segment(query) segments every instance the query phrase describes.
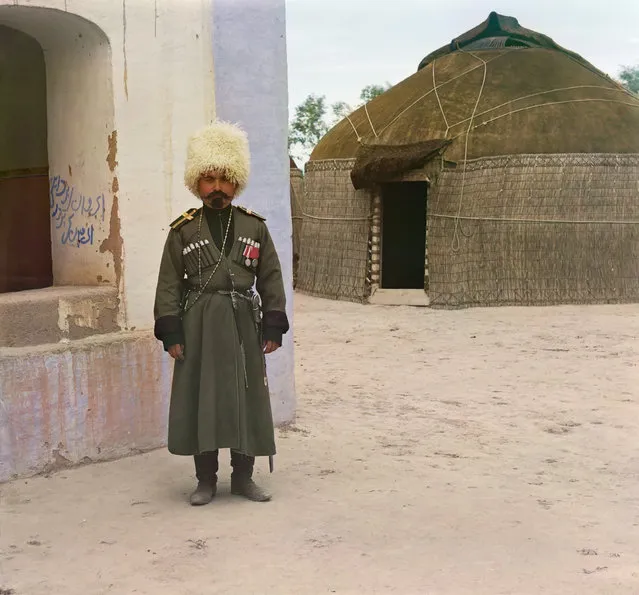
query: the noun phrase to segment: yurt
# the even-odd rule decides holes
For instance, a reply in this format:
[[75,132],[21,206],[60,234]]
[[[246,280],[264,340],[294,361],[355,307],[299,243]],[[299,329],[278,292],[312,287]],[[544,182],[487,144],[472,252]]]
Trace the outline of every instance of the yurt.
[[296,286],[299,261],[299,255],[301,235],[301,231],[303,220],[304,179],[303,174],[291,156],[289,156],[290,164],[290,194],[293,235],[292,239],[293,251],[293,285]]
[[382,303],[420,303],[438,307],[632,302],[639,299],[639,99],[578,55],[559,46],[549,37],[521,27],[516,19],[492,13],[485,22],[422,59],[417,72],[348,116],[322,137],[305,168],[305,200],[297,290],[326,298]]

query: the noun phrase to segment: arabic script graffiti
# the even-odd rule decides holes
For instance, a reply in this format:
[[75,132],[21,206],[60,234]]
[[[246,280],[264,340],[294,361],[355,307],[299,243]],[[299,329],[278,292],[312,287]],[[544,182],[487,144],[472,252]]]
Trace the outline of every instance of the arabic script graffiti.
[[52,176],[50,180],[50,208],[55,230],[60,234],[59,239],[62,244],[79,247],[86,245],[93,245],[95,238],[95,224],[105,220],[106,207],[104,193],[94,197],[84,195],[79,192],[64,179],[59,176]]

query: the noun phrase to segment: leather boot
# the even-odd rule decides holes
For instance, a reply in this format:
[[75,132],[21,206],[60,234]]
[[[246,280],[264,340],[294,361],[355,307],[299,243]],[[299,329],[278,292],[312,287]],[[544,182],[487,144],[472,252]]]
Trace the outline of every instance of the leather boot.
[[190,502],[192,506],[199,506],[208,504],[212,501],[216,494],[217,485],[215,481],[199,481],[196,490],[190,495]]
[[266,502],[271,500],[272,496],[267,492],[256,484],[252,479],[254,463],[255,458],[240,453],[236,451],[231,451],[231,463],[233,470],[231,477],[231,494],[241,496],[255,502]]
[[198,484],[196,490],[190,495],[190,503],[194,506],[201,506],[210,503],[216,494],[217,488],[218,454],[218,450],[211,452],[207,452],[194,456],[194,460],[196,469],[196,476],[198,480]]

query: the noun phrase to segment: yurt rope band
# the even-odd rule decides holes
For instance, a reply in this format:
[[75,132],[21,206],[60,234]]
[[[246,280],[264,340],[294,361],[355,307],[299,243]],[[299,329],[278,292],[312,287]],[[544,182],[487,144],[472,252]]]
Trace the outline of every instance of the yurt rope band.
[[[404,109],[387,124],[379,130],[379,134],[381,134],[389,127],[396,122],[399,118],[425,98],[436,91],[436,89],[431,89],[418,98]],[[477,65],[442,83],[437,86],[437,90],[460,78],[482,67],[482,65]],[[484,62],[489,63],[510,53],[515,50],[510,50],[510,51],[502,53]]]
[[305,218],[322,221],[367,221],[372,220],[373,216],[371,215],[365,217],[357,218],[335,217],[326,217],[314,216],[303,212],[303,217]]
[[448,134],[451,127],[448,122],[446,115],[443,108],[439,94],[437,90],[436,80],[435,73],[435,65],[436,61],[434,61],[432,65],[432,73],[433,89],[442,115],[446,126],[446,132],[444,138],[448,138]]
[[[580,86],[573,86],[542,91],[524,96],[516,98],[476,114],[476,117],[480,117],[494,111],[520,101],[547,94],[580,89],[598,89],[603,91],[622,92],[622,90],[608,87],[604,87],[597,85],[582,85]],[[454,128],[469,121],[469,117],[450,126],[450,128]],[[605,100],[604,98],[600,98],[601,100]]]
[[[575,103],[595,102],[610,103],[615,103],[625,105],[630,107],[639,108],[639,103],[631,103],[618,100],[599,98],[587,98],[585,99],[577,99],[542,103],[517,109],[504,114],[501,114],[478,124],[472,128],[475,129],[493,122],[499,119],[510,116],[514,114],[532,109],[554,105],[559,105]],[[451,140],[455,140],[468,132],[461,132]]]
[[351,125],[355,133],[358,142],[361,142],[361,137],[358,132],[350,117],[347,115],[346,114],[346,118]]
[[639,225],[639,220],[580,220],[558,219],[538,219],[516,218],[488,217],[476,217],[455,215],[429,214],[429,217],[448,219],[473,221],[521,223],[556,224],[583,224],[612,225]]
[[[374,127],[368,111],[367,105],[365,102],[364,106],[365,112],[367,116],[370,126],[376,138],[378,138],[378,135]],[[358,138],[358,141],[362,140]]]
[[463,204],[466,176],[466,168],[470,133],[473,129],[473,122],[484,90],[487,77],[487,62],[481,58],[470,52],[469,54],[483,63],[484,70],[482,83],[470,119],[466,135],[464,151],[464,161],[460,197],[451,246],[453,252],[459,251],[461,244],[459,237],[460,232],[464,235],[461,228],[460,217]]

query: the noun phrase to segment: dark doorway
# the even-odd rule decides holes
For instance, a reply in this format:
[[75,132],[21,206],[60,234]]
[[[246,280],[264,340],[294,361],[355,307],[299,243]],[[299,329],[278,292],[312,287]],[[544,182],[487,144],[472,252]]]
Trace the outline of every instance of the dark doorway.
[[427,182],[403,182],[384,185],[382,189],[382,234],[381,287],[385,289],[424,289],[426,236]]
[[4,138],[0,149],[0,293],[47,287],[53,285],[50,219],[48,166],[46,78],[44,54],[36,40],[14,29],[0,25],[0,129]]

